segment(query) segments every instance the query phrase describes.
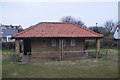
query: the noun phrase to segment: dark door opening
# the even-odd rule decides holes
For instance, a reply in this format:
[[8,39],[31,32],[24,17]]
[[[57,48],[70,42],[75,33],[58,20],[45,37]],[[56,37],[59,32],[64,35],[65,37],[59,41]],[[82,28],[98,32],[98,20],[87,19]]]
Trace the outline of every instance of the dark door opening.
[[27,55],[27,52],[31,52],[31,40],[24,40],[24,55]]

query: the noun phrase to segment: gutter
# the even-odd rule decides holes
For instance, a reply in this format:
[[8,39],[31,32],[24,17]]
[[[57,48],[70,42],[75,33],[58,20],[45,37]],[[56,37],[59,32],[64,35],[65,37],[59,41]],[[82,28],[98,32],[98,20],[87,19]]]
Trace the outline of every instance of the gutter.
[[101,37],[13,37],[10,39],[67,39],[65,38],[70,39],[96,39],[105,38],[103,36]]

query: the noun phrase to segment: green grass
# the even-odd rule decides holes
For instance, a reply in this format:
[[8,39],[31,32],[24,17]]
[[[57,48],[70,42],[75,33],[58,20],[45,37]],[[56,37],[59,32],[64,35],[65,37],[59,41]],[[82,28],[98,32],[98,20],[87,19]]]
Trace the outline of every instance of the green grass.
[[[111,49],[114,50],[118,50],[118,48],[117,47],[113,47],[111,48],[101,48],[101,50],[107,50]],[[87,50],[94,50],[96,48],[87,48]]]
[[3,58],[3,74],[2,74],[4,78],[114,78],[118,77],[118,66],[117,59],[118,61],[117,56],[118,56],[117,54],[117,50],[110,50],[110,52],[107,57],[108,58],[104,60],[104,59],[95,60],[95,59],[82,60],[66,61],[59,61],[43,62],[32,62],[23,64],[19,63],[14,63],[9,59]]
[[14,53],[15,51],[16,50],[4,49],[2,50],[0,50],[1,51],[3,52],[1,53]]
[[[106,54],[100,54],[99,53],[98,58],[104,58],[105,59],[106,58]],[[89,56],[92,56],[90,57],[96,58],[96,53],[90,53]]]

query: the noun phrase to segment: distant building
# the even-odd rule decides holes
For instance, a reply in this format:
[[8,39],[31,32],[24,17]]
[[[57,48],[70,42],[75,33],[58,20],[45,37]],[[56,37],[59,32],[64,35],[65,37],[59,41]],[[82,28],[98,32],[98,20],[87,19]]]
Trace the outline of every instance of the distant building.
[[120,39],[120,25],[118,25],[115,31],[114,36],[115,39]]
[[17,26],[11,25],[5,25],[1,24],[0,27],[0,41],[5,42],[12,42],[16,40],[12,39],[11,40],[11,35],[15,34],[22,31],[24,29],[20,26],[22,25]]

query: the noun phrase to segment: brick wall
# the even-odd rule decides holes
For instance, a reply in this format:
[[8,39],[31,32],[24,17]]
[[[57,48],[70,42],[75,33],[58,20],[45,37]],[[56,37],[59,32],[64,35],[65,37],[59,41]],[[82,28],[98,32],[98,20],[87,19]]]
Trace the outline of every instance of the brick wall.
[[31,40],[31,52],[40,52],[53,51],[58,51],[59,50],[58,47],[58,39],[57,42],[56,40],[57,44],[56,46],[51,46],[51,44],[52,40],[50,39],[37,39],[35,40]]
[[[58,51],[59,49],[59,41],[60,40],[56,39],[56,44],[57,42],[56,46],[52,46],[52,39],[37,39],[35,40],[31,40],[31,52],[42,52],[46,51],[44,52],[49,51]],[[71,39],[65,39],[66,41],[66,46],[64,46],[64,50],[67,51],[77,51],[84,50],[85,44],[85,40],[83,39],[76,39],[75,42],[75,46],[71,46]]]
[[[59,60],[59,53],[48,53],[50,54],[46,53],[41,54],[41,52],[52,52],[59,51],[59,41],[60,40],[56,39],[56,46],[52,46],[52,39],[45,39],[47,40],[43,39],[37,39],[35,40],[31,40],[31,52],[35,52],[36,53],[32,53],[32,56],[35,58],[44,59],[42,58],[46,59],[50,59]],[[85,44],[85,40],[83,39],[76,39],[75,42],[75,46],[71,46],[71,39],[65,39],[66,41],[66,46],[64,46],[64,51],[80,51],[84,50]],[[78,57],[79,56],[83,56],[83,53],[67,53],[69,52],[63,54],[64,58],[64,59],[76,56]]]

